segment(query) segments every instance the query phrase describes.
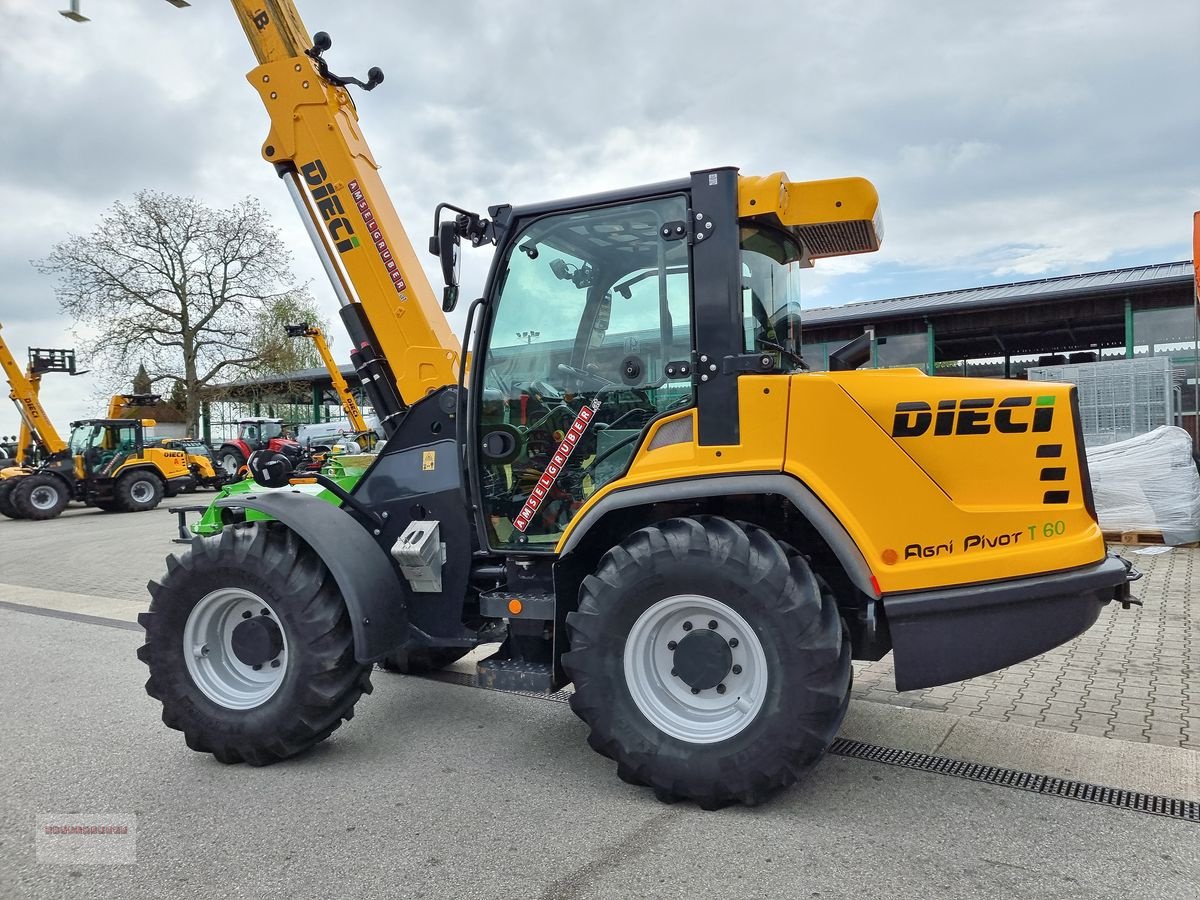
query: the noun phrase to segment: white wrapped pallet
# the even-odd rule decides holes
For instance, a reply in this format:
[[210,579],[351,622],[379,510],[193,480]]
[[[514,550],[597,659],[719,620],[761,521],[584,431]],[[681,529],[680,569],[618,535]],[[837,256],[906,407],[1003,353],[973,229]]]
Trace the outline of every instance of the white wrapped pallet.
[[1162,534],[1164,543],[1175,546],[1200,540],[1200,477],[1193,455],[1192,439],[1186,430],[1172,426],[1162,426],[1144,435],[1088,449],[1087,456],[1099,523],[1105,532],[1157,532]]

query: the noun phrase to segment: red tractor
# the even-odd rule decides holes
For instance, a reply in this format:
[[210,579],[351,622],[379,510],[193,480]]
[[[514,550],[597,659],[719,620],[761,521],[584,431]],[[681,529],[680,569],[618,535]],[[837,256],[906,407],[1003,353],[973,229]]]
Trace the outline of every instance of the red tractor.
[[263,449],[281,453],[288,457],[297,469],[303,453],[301,445],[296,441],[283,436],[283,423],[281,419],[256,417],[239,420],[238,425],[238,435],[236,439],[223,443],[216,453],[217,467],[231,477],[237,476],[253,451]]

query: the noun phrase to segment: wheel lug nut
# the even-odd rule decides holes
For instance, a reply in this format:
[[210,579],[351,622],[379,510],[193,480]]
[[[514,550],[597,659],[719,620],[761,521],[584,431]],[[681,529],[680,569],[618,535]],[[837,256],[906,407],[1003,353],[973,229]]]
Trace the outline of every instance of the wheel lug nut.
[[685,621],[682,626],[683,630],[688,631],[692,630],[693,627],[691,621]]
[[243,611],[242,616],[243,619],[247,619],[252,617],[252,613],[249,611]]
[[667,648],[668,650],[673,651],[677,648],[677,642],[673,641],[668,641]]
[[726,691],[726,687],[723,683],[716,686],[716,690],[718,694],[724,694]]
[[270,616],[270,610],[265,608],[261,610],[261,615],[266,616]]
[[276,660],[272,660],[270,664],[272,668],[278,668],[281,664],[279,659],[274,659]]
[[731,670],[733,674],[738,675],[736,674],[741,674],[743,668],[739,665],[733,665]]
[[731,638],[728,642],[729,647],[734,648],[738,646],[739,642],[737,638]]
[[692,687],[691,692],[693,695],[697,695],[701,692],[699,688]]
[[677,671],[674,667],[671,670],[671,675],[674,677],[678,676],[677,675]]
[[715,620],[710,620],[707,627],[711,630],[716,630],[718,627],[718,622]]
[[256,664],[252,666],[254,671],[259,671],[263,668],[261,664]]

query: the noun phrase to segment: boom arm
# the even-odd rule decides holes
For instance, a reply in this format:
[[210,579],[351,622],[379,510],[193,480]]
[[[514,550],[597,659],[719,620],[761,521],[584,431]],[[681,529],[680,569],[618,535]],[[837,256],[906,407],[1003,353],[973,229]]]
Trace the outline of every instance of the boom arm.
[[[21,466],[31,465],[32,461],[29,457],[29,449],[34,440],[33,434],[24,418],[21,418],[16,451],[16,465]],[[36,399],[39,394],[41,375],[33,371],[31,366],[26,368],[26,376],[32,395]]]
[[[459,347],[380,178],[377,165],[359,129],[357,114],[343,79],[329,74],[320,55],[329,45],[328,38],[320,34],[316,48],[291,0],[231,0],[260,65],[246,77],[259,93],[272,122],[261,154],[274,165],[290,191],[342,306],[342,315],[353,342],[352,359],[389,434],[403,409],[435,389],[456,382]],[[369,87],[382,80],[382,74],[373,69]]]
[[305,323],[300,325],[286,326],[288,337],[307,337],[311,338],[330,376],[333,387],[338,396],[353,430],[360,434],[370,430],[364,418],[360,408],[339,368],[333,358],[326,340],[320,328]]
[[21,436],[24,441],[23,446],[29,443],[29,439],[36,441],[51,455],[62,453],[67,449],[67,445],[48,418],[38,396],[39,375],[26,376],[21,370],[1,335],[0,338],[0,366],[4,371],[10,386],[10,397],[15,403],[22,423]]

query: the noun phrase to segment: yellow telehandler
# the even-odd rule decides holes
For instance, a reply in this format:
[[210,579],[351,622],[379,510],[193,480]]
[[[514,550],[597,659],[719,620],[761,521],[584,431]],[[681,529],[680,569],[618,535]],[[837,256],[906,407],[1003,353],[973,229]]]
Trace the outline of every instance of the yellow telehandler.
[[[1071,385],[928,377],[916,370],[854,371],[866,357],[862,340],[835,354],[831,372],[808,372],[802,357],[798,276],[818,259],[877,250],[882,230],[876,189],[861,177],[802,182],[718,166],[666,181],[554,201],[492,205],[484,215],[441,203],[430,243],[447,281],[440,308],[384,188],[348,90],[382,83],[378,68],[362,80],[330,72],[328,35],[309,36],[290,0],[232,0],[259,63],[248,75],[272,121],[262,151],[299,210],[339,300],[359,373],[388,437],[384,450],[349,491],[317,472],[294,478],[287,457],[260,450],[248,464],[262,490],[216,501],[229,512],[226,528],[171,559],[144,615],[147,690],[192,749],[231,763],[272,764],[328,738],[370,689],[372,663],[394,653],[421,654],[441,665],[500,635],[500,650],[476,663],[479,684],[509,690],[552,692],[573,681],[572,709],[590,726],[589,744],[616,764],[618,775],[667,799],[690,798],[705,808],[761,802],[809,770],[833,740],[848,705],[852,660],[894,655],[897,686],[905,690],[964,679],[1027,659],[1084,632],[1111,600],[1129,602],[1130,566],[1108,554],[1096,519]],[[458,342],[443,315],[458,302],[458,248],[495,246],[490,272]]]

